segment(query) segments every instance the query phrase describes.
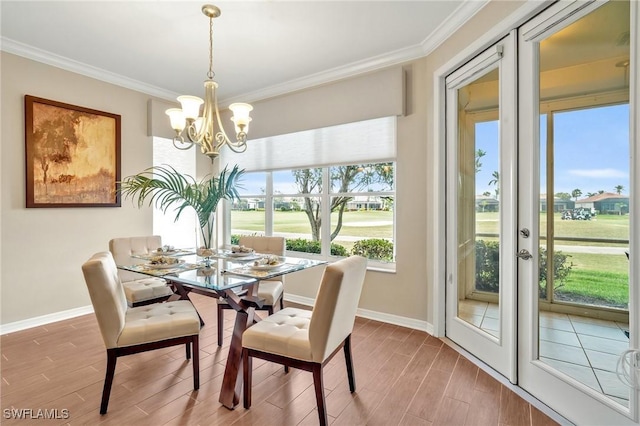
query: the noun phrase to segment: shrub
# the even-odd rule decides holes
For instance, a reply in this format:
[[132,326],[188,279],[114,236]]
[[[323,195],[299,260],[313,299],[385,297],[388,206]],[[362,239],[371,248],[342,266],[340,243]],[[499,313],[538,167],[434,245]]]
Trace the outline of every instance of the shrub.
[[[571,256],[558,251],[557,251],[553,254],[554,272],[554,289],[562,287],[570,273],[573,266],[572,262],[567,263],[567,258]],[[539,251],[539,274],[540,298],[546,298],[546,288],[547,266],[547,250],[541,247]]]
[[[495,241],[491,241],[477,240],[475,244],[476,268],[476,289],[491,292],[497,293],[499,289],[499,243]],[[554,254],[554,287],[559,288],[564,284],[572,269],[573,263],[567,260],[570,255],[557,251]],[[539,255],[539,275],[540,295],[541,299],[546,297],[546,286],[545,286],[547,274],[547,250],[540,246]]]
[[[287,244],[287,250],[309,253],[320,254],[321,252],[321,245],[320,241],[309,240],[301,238],[295,239],[287,239],[286,246]],[[345,247],[341,245],[335,243],[331,243],[331,255],[338,256],[347,256],[348,253]]]
[[491,241],[477,240],[475,246],[476,268],[476,289],[496,293],[499,291],[499,243],[495,241]]
[[368,239],[366,240],[361,240],[356,242],[351,250],[351,254],[356,255],[360,255],[370,259],[393,262],[393,243],[390,242],[384,239]]

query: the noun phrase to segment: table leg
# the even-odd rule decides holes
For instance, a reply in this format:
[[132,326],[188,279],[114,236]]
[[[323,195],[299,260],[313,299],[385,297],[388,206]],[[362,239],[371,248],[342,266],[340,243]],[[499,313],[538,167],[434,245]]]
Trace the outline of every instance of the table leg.
[[[229,409],[233,409],[239,404],[243,378],[242,373],[242,334],[249,326],[253,324],[255,312],[255,308],[239,300],[236,295],[227,295],[235,300],[229,304],[235,307],[237,301],[242,308],[236,312],[236,317],[224,374],[222,386],[219,399],[219,402]],[[250,294],[257,293],[257,285],[255,285],[247,292]]]

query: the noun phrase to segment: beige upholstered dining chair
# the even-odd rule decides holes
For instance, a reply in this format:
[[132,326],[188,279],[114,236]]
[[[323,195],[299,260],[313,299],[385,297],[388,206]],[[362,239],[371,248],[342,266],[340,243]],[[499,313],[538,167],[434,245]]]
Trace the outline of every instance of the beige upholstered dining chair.
[[[284,275],[270,280],[261,280],[258,287],[258,298],[264,300],[262,307],[256,309],[268,311],[269,316],[274,313],[274,307],[277,303],[280,309],[283,309]],[[246,247],[253,248],[256,253],[284,256],[286,252],[286,241],[284,237],[250,236],[239,236],[239,244]],[[218,333],[218,346],[222,346],[224,327],[224,309],[231,309],[224,299],[220,298],[217,305]]]
[[[133,307],[167,300],[173,294],[172,290],[164,279],[157,277],[151,277],[124,270],[118,270],[118,274],[123,284],[124,289],[128,304]],[[162,246],[161,236],[141,236],[139,237],[130,237],[114,238],[109,241],[109,249],[118,265],[141,263],[140,259],[131,258],[132,255],[147,255],[155,251]]]
[[291,367],[313,372],[315,391],[320,424],[324,426],[327,422],[323,382],[323,368],[327,363],[340,349],[344,348],[350,391],[355,392],[355,383],[350,344],[350,339],[366,270],[367,260],[359,256],[351,256],[330,265],[325,269],[312,311],[288,307],[270,316],[247,329],[243,334],[242,343],[244,386],[244,408],[251,407],[252,356]]
[[186,356],[189,360],[192,355],[194,390],[199,389],[199,339],[200,321],[197,313],[190,301],[182,300],[130,308],[127,303],[121,281],[118,277],[116,264],[110,252],[101,252],[95,254],[81,266],[97,320],[107,351],[107,365],[100,409],[100,414],[106,414],[111,388],[113,382],[117,358],[141,352],[182,344],[186,344]]

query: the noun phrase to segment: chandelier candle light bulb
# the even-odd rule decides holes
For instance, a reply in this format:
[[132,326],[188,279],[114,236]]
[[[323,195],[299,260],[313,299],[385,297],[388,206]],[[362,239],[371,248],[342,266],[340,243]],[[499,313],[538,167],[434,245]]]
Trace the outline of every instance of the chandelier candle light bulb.
[[[237,139],[233,142],[226,134],[221,122],[217,100],[216,91],[218,84],[213,79],[214,75],[213,68],[213,19],[221,15],[220,9],[212,5],[203,5],[202,12],[210,19],[209,70],[207,74],[207,79],[204,83],[205,91],[205,100],[195,96],[182,95],[177,98],[182,108],[172,108],[165,111],[176,134],[172,141],[176,148],[184,150],[189,149],[195,144],[200,145],[202,153],[210,157],[212,161],[219,155],[219,151],[225,144],[234,152],[240,153],[246,151],[246,143],[249,124],[251,120],[250,113],[254,108],[248,103],[233,103],[228,108],[233,114],[232,120],[234,124]],[[204,104],[202,116],[200,116],[200,108]],[[187,141],[182,135],[186,129]]]

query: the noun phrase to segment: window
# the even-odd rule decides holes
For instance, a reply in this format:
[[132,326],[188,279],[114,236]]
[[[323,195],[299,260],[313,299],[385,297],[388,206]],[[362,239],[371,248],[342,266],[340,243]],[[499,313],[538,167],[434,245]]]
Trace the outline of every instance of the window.
[[[250,184],[241,191],[241,199],[231,207],[231,242],[236,242],[239,235],[274,235],[287,237],[287,251],[299,254],[316,255],[331,259],[359,253],[384,267],[394,262],[394,202],[395,198],[394,177],[395,162],[343,165],[320,168],[287,170],[274,172],[248,172],[244,177]],[[327,187],[323,182],[331,182]]]
[[370,265],[391,270],[395,261],[394,239],[395,163],[395,117],[384,118],[250,141],[250,150],[238,157],[233,157],[246,172],[242,180],[241,199],[230,208],[226,241],[233,244],[239,235],[251,234],[283,236],[287,238],[287,250],[298,256],[318,256],[330,260],[355,254],[363,255],[371,260]]

